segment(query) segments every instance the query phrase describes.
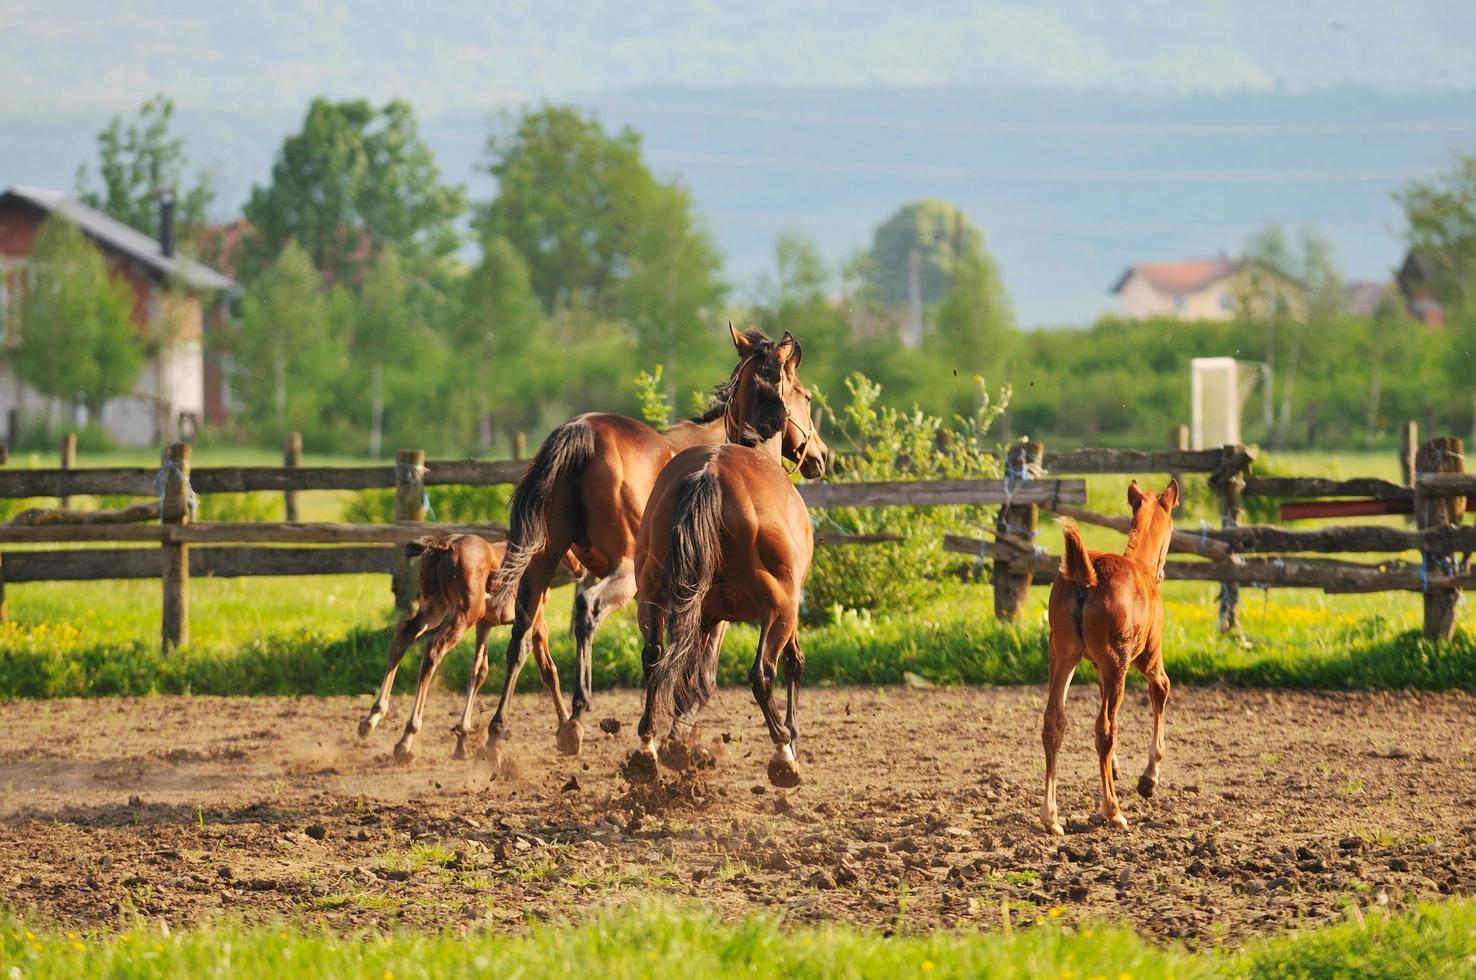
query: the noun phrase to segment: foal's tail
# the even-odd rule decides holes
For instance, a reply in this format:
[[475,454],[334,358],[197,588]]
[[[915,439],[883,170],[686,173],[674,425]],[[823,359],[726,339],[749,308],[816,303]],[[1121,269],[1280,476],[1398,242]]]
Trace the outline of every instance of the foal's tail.
[[548,543],[548,502],[561,481],[587,464],[595,454],[594,431],[580,419],[574,419],[560,426],[543,442],[513,494],[509,507],[509,532],[506,552],[499,572],[492,584],[491,598],[494,606],[502,606],[515,598],[521,579],[533,557],[545,549]]
[[702,627],[702,606],[716,576],[721,548],[721,489],[712,468],[706,466],[684,477],[678,484],[664,572],[663,594],[668,610],[666,649],[653,666],[649,682],[655,694],[653,716],[669,720],[678,702],[687,710],[694,710],[707,702],[713,693],[704,661],[706,650]]
[[1062,517],[1057,519],[1064,536],[1064,553],[1059,575],[1088,589],[1097,585],[1097,576],[1078,528],[1074,520]]

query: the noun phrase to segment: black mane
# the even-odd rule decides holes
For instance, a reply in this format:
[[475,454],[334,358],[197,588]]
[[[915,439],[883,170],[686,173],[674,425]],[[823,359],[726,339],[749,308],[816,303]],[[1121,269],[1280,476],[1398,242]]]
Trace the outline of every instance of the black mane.
[[[705,411],[698,415],[691,417],[691,421],[698,424],[705,424],[721,418],[725,413],[737,382],[738,370],[736,366],[729,378],[715,386],[713,390],[713,399]],[[752,326],[742,331],[742,335],[751,347],[751,357],[762,358],[766,363],[770,361],[777,343],[758,326]],[[770,373],[777,372],[777,365],[772,369]]]

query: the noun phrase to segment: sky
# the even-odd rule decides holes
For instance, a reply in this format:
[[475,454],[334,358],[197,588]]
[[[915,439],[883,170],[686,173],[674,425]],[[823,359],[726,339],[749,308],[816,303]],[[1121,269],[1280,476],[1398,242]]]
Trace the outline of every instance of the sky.
[[175,99],[193,154],[223,175],[223,206],[236,209],[314,95],[411,100],[449,177],[485,196],[492,188],[475,172],[490,112],[554,98],[596,108],[608,122],[638,126],[657,169],[689,182],[739,281],[759,273],[775,235],[789,225],[812,234],[838,264],[896,204],[925,193],[957,200],[985,229],[1025,325],[1081,321],[1111,305],[1104,287],[1127,262],[1233,250],[1263,220],[1321,224],[1335,239],[1352,275],[1381,275],[1399,259],[1398,227],[1390,195],[1405,180],[1438,172],[1454,150],[1476,145],[1476,2],[1377,0],[1239,0],[1220,2],[835,2],[417,2],[97,2],[93,0],[0,0],[0,182],[66,187],[101,123],[161,90]]

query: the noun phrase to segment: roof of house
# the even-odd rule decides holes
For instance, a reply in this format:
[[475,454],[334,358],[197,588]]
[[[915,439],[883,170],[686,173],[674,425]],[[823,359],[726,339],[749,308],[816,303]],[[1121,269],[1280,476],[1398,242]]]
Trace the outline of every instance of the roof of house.
[[1196,291],[1232,273],[1242,264],[1223,255],[1209,259],[1200,259],[1166,262],[1149,262],[1137,263],[1129,267],[1109,290],[1114,293],[1119,292],[1133,274],[1138,273],[1161,292],[1172,294],[1183,294]]
[[1384,280],[1350,280],[1344,284],[1344,311],[1350,314],[1367,316],[1374,314],[1378,309],[1385,296],[1393,286],[1391,282]]
[[97,210],[72,199],[62,191],[28,186],[15,186],[0,195],[0,205],[11,199],[21,200],[45,212],[62,214],[100,244],[134,259],[162,276],[174,277],[194,288],[217,292],[235,291],[240,288],[234,280],[217,271],[183,256],[165,256],[157,240]]

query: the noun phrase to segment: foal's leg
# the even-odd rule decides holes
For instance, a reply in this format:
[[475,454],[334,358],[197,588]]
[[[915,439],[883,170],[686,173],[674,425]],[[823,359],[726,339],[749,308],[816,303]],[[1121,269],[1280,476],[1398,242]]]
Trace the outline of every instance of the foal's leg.
[[634,784],[645,784],[654,781],[658,775],[654,711],[655,691],[651,681],[652,669],[663,654],[666,623],[665,611],[654,602],[642,600],[638,607],[638,623],[643,636],[642,660],[644,699],[643,713],[637,730],[641,745],[630,755],[624,770],[627,779]]
[[394,751],[396,761],[407,764],[413,757],[412,745],[415,737],[421,729],[424,705],[429,691],[430,683],[444,656],[464,635],[471,624],[459,614],[436,631],[428,643],[423,654],[417,688],[410,717],[400,741],[396,745]]
[[554,572],[560,561],[560,555],[551,556],[546,552],[533,557],[520,582],[506,656],[506,674],[499,702],[488,728],[488,740],[493,744],[508,737],[505,714],[521,670],[529,653],[530,632],[535,622],[541,618]]
[[1120,810],[1114,786],[1115,752],[1118,713],[1123,695],[1126,673],[1126,664],[1109,651],[1104,663],[1098,664],[1102,703],[1096,727],[1096,740],[1102,783],[1102,800],[1101,815],[1108,824],[1126,830],[1127,822]]
[[1057,757],[1067,726],[1065,705],[1071,681],[1081,656],[1080,650],[1073,644],[1052,634],[1049,650],[1049,668],[1047,698],[1042,728],[1042,741],[1045,754],[1045,791],[1041,812],[1041,824],[1050,834],[1065,834],[1059,819],[1056,797],[1057,779]]
[[768,765],[768,777],[774,785],[787,788],[797,786],[801,781],[789,730],[782,725],[773,698],[779,656],[792,640],[798,619],[796,603],[791,602],[772,612],[761,636],[755,661],[750,671],[751,686],[776,750]]
[[458,759],[467,759],[466,741],[471,735],[475,700],[489,672],[487,637],[493,625],[485,619],[478,622],[476,629],[474,660],[469,675],[468,689],[463,714],[460,721],[451,729],[457,740],[453,758]]
[[423,597],[416,612],[398,624],[390,644],[387,670],[379,690],[367,716],[359,723],[358,733],[361,738],[366,737],[377,727],[388,707],[396,674],[405,653],[416,640],[444,618],[445,610]]
[[[550,652],[548,638],[549,632],[545,618],[540,611],[533,624],[532,637],[533,654],[543,682],[553,701],[560,733],[566,731],[570,720],[567,709],[563,701],[557,669]],[[565,754],[577,754],[580,746],[577,740]],[[564,740],[560,738],[560,749],[564,752]]]
[[1159,649],[1151,649],[1138,659],[1137,664],[1148,680],[1148,692],[1153,715],[1153,730],[1147,766],[1138,783],[1138,793],[1146,799],[1153,795],[1159,780],[1160,766],[1165,754],[1165,740],[1164,736],[1165,722],[1164,713],[1170,690],[1170,681],[1164,670]]

